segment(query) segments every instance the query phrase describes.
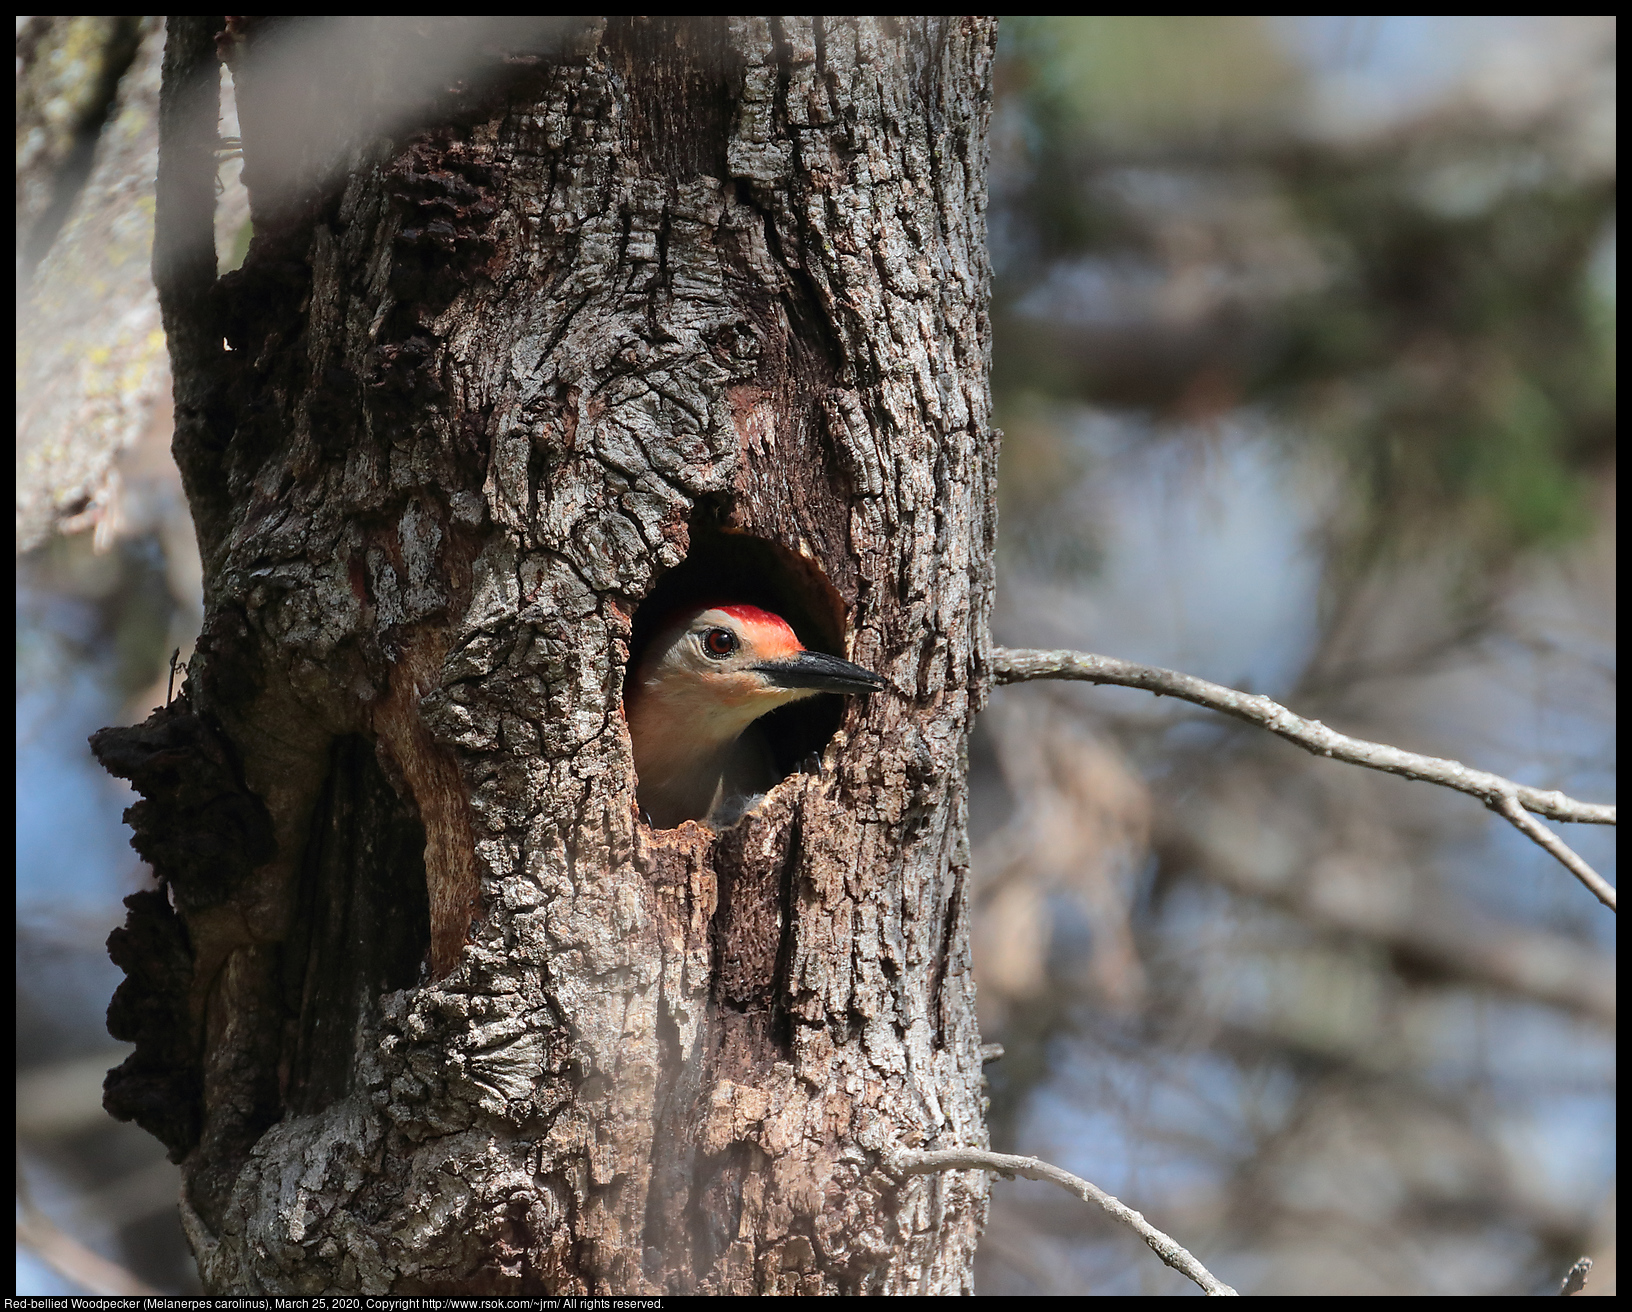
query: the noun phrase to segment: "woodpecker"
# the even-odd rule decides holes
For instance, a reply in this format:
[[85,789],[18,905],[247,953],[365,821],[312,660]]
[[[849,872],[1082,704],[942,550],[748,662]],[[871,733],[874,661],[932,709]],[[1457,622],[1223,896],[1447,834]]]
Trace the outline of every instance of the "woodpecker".
[[882,678],[839,657],[806,650],[783,618],[750,604],[699,604],[677,613],[656,635],[641,658],[626,697],[626,714],[632,739],[640,806],[656,828],[671,828],[689,819],[723,829],[778,779],[768,746],[753,722],[778,707],[825,692],[868,694],[885,686]]

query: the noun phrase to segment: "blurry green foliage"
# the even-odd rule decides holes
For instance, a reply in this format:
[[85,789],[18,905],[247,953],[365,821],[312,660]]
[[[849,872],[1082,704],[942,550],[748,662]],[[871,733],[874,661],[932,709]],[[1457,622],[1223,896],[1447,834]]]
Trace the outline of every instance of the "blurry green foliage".
[[1333,565],[1357,570],[1450,546],[1486,577],[1520,549],[1568,541],[1591,523],[1593,487],[1614,465],[1614,300],[1603,254],[1613,241],[1614,177],[1572,152],[1563,108],[1503,118],[1447,106],[1367,135],[1321,136],[1305,129],[1308,77],[1268,18],[1123,16],[1005,19],[1001,37],[994,149],[995,389],[1000,425],[1024,437],[1004,458],[1010,508],[1045,514],[1058,499],[1063,456],[1049,457],[1048,402],[1134,409],[1177,424],[1206,423],[1234,406],[1259,406],[1290,444],[1340,462],[1351,502],[1332,533]]
[[[1588,526],[1590,481],[1608,467],[1614,455],[1613,326],[1595,307],[1594,257],[1613,217],[1613,179],[1577,180],[1532,147],[1463,124],[1449,124],[1408,141],[1346,151],[1305,148],[1285,152],[1278,176],[1308,227],[1317,234],[1335,274],[1327,287],[1274,310],[1275,346],[1245,391],[1287,408],[1341,453],[1355,481],[1368,546],[1417,545],[1449,532],[1468,536],[1477,554],[1499,559],[1516,549],[1568,539]],[[1448,186],[1482,172],[1485,180],[1505,174],[1505,185],[1470,188],[1446,204]]]
[[1271,36],[1264,18],[1249,16],[1146,16],[1022,16],[1003,20],[1001,34],[1006,76],[1027,97],[1026,112],[1050,133],[1068,142],[1193,141],[1235,128],[1273,125],[1291,106],[1298,84],[1298,71]]

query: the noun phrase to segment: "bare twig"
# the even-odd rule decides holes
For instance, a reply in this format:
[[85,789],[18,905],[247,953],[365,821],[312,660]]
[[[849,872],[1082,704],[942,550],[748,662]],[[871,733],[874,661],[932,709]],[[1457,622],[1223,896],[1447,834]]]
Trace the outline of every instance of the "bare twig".
[[1576,1261],[1565,1275],[1559,1291],[1559,1296],[1572,1296],[1583,1291],[1587,1277],[1593,1266],[1591,1258],[1584,1256]]
[[1490,803],[1491,809],[1498,811],[1517,828],[1550,853],[1568,869],[1609,908],[1616,909],[1616,889],[1610,885],[1582,858],[1549,829],[1527,813],[1512,794],[1506,792]]
[[1558,791],[1532,788],[1449,759],[1429,757],[1338,733],[1317,721],[1304,719],[1267,697],[1234,690],[1182,673],[1095,654],[1064,650],[1047,651],[994,648],[991,669],[996,683],[1008,684],[1038,679],[1064,679],[1137,688],[1201,705],[1264,728],[1314,754],[1449,787],[1479,798],[1553,855],[1610,908],[1615,909],[1615,890],[1553,833],[1524,814],[1525,810],[1560,821],[1615,825],[1617,809],[1612,805],[1579,802]]
[[1084,1179],[1034,1157],[1009,1155],[970,1148],[958,1148],[932,1151],[898,1150],[891,1163],[902,1174],[931,1174],[953,1170],[990,1170],[1011,1179],[1016,1176],[1053,1183],[1087,1201],[1098,1205],[1115,1218],[1132,1228],[1165,1264],[1187,1276],[1211,1296],[1236,1296],[1238,1291],[1216,1279],[1194,1256],[1170,1237],[1149,1224],[1142,1215]]

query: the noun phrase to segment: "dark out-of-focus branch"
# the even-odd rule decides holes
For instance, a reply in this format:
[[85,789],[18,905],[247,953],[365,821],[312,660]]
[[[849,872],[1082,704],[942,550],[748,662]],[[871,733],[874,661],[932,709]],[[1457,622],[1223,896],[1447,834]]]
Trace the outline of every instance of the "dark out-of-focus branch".
[[1191,1253],[1169,1236],[1154,1227],[1142,1215],[1088,1181],[1034,1157],[1003,1154],[972,1148],[958,1148],[934,1151],[898,1150],[890,1163],[900,1174],[931,1174],[954,1170],[990,1170],[1011,1179],[1015,1176],[1052,1183],[1101,1208],[1134,1231],[1169,1266],[1194,1281],[1208,1296],[1236,1296],[1238,1291],[1214,1277]]
[[1224,687],[1184,673],[1095,654],[1066,650],[992,649],[992,674],[998,685],[1041,679],[1064,679],[1135,688],[1188,701],[1265,728],[1313,754],[1456,789],[1478,798],[1558,859],[1609,908],[1616,909],[1615,890],[1555,834],[1523,812],[1527,810],[1556,820],[1614,825],[1617,811],[1613,805],[1582,803],[1555,791],[1535,789],[1449,759],[1429,757],[1341,734],[1316,721],[1302,718],[1269,698]]
[[1209,879],[1232,892],[1284,911],[1314,929],[1358,940],[1385,951],[1399,963],[1427,971],[1438,980],[1471,984],[1562,1010],[1611,1029],[1616,1023],[1616,973],[1614,959],[1562,934],[1495,923],[1464,906],[1456,908],[1414,899],[1403,904],[1391,897],[1356,897],[1342,891],[1344,879],[1323,868],[1327,859],[1342,867],[1369,858],[1339,849],[1311,867],[1306,878],[1296,879],[1266,865],[1252,847],[1223,838],[1222,813],[1235,809],[1227,795],[1216,801],[1193,801],[1178,813],[1166,812],[1158,819],[1156,849],[1166,864],[1197,867]]

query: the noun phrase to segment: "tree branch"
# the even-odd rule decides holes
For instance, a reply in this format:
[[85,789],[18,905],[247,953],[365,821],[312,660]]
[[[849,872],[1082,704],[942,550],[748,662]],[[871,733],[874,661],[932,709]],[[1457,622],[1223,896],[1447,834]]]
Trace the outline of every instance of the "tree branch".
[[1574,1296],[1583,1292],[1586,1280],[1593,1266],[1591,1258],[1584,1255],[1573,1264],[1561,1282],[1559,1296]]
[[1616,891],[1582,858],[1549,829],[1526,813],[1512,793],[1504,793],[1490,803],[1491,808],[1501,814],[1523,833],[1551,854],[1576,876],[1601,902],[1612,910],[1616,909]]
[[1086,1180],[1034,1157],[1001,1154],[970,1147],[930,1151],[897,1149],[890,1163],[896,1171],[908,1175],[931,1174],[954,1170],[988,1170],[1010,1179],[1016,1176],[1054,1183],[1088,1202],[1094,1203],[1135,1231],[1163,1262],[1197,1283],[1209,1296],[1236,1296],[1238,1291],[1216,1279],[1197,1259],[1172,1238],[1154,1227],[1140,1214]]
[[1230,689],[1187,674],[1095,654],[1064,650],[992,649],[992,673],[998,685],[1053,678],[1137,688],[1204,706],[1266,729],[1316,755],[1446,786],[1479,798],[1559,860],[1607,906],[1615,910],[1615,890],[1557,836],[1523,813],[1527,810],[1555,820],[1615,825],[1616,806],[1579,802],[1557,791],[1538,790],[1449,759],[1429,757],[1341,734],[1316,721],[1304,719],[1269,698]]

